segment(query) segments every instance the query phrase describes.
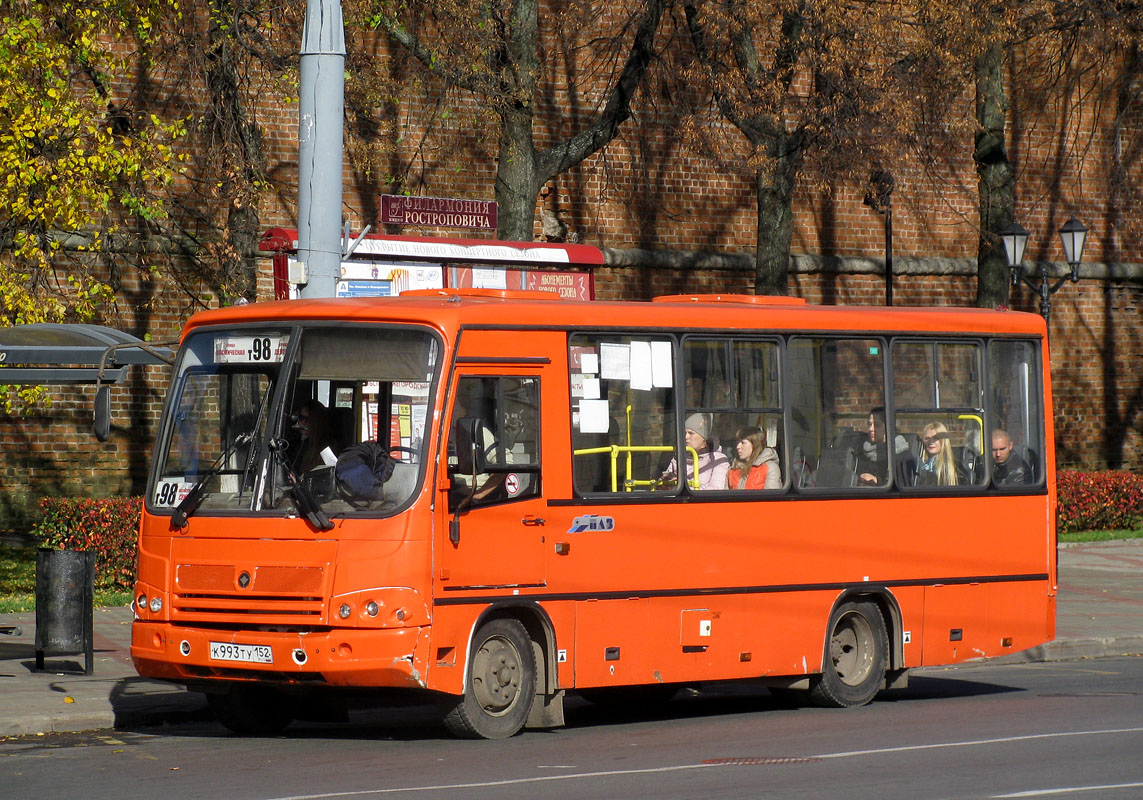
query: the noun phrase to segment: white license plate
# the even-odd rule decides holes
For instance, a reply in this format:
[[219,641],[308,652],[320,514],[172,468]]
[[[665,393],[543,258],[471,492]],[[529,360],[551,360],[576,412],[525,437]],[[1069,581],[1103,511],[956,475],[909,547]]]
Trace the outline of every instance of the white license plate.
[[210,659],[216,660],[251,663],[269,664],[273,663],[271,646],[241,644],[217,642],[210,642]]

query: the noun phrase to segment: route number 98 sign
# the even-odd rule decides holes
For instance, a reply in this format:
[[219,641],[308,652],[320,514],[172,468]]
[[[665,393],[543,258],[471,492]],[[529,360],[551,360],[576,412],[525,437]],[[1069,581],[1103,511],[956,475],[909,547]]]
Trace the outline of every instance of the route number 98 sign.
[[255,336],[232,336],[215,338],[214,359],[215,363],[280,363],[283,359],[288,340],[278,335],[269,335]]

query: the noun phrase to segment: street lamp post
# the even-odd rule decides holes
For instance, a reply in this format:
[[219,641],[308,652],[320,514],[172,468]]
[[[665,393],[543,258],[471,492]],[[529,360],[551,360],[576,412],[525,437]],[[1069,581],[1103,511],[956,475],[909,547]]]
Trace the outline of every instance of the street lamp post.
[[876,170],[871,174],[869,188],[863,202],[877,213],[884,213],[885,264],[885,306],[893,306],[893,237],[891,196],[895,185],[893,174],[885,170]]
[[1051,296],[1059,290],[1065,281],[1078,282],[1078,271],[1088,229],[1073,217],[1064,224],[1059,231],[1067,262],[1070,268],[1070,275],[1062,276],[1053,283],[1048,276],[1047,262],[1038,262],[1039,279],[1037,283],[1023,273],[1023,257],[1029,234],[1019,223],[1014,222],[1000,234],[1005,247],[1006,256],[1010,269],[1013,288],[1022,281],[1040,296],[1040,312],[1046,322],[1050,322]]

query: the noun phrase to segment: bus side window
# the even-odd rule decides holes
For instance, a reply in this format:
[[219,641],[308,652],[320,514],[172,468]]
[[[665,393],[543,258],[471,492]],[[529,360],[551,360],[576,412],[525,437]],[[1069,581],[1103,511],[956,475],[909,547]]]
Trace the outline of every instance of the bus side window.
[[[693,336],[685,338],[683,350],[687,411],[703,414],[711,420],[711,446],[720,450],[732,464],[738,478],[724,488],[737,489],[742,482],[742,475],[765,462],[766,486],[770,491],[785,485],[786,477],[782,469],[784,459],[784,421],[781,397],[781,370],[779,344],[773,340],[732,336]],[[743,462],[738,451],[743,440],[755,442],[749,446],[751,465]],[[761,470],[755,469],[750,488],[757,488]]]
[[[1031,485],[1040,485],[1043,480],[1043,413],[1040,403],[1042,392],[1040,377],[1040,363],[1037,343],[1029,341],[993,340],[988,349],[990,388],[986,416],[990,433],[988,466],[993,488],[1008,491],[1019,490]],[[1012,446],[1000,448],[1003,452],[997,452],[997,443]],[[1026,469],[1017,468],[1021,460]]]
[[[855,339],[823,337],[793,337],[786,352],[788,396],[786,403],[791,409],[791,445],[802,452],[805,466],[799,466],[799,488],[807,490],[849,489],[860,485],[882,489],[887,483],[887,443],[871,439],[870,422],[872,410],[884,407],[885,346],[880,338]],[[876,479],[859,480],[861,474],[875,474],[866,464],[871,461],[877,464]],[[807,480],[807,466],[813,480]]]
[[676,443],[681,420],[676,416],[675,395],[674,343],[670,338],[658,335],[631,335],[620,333],[573,334],[569,338],[569,379],[572,425],[572,471],[576,493],[626,493],[654,491],[661,488],[660,475],[677,452]]
[[471,376],[459,378],[453,409],[448,451],[448,470],[453,484],[449,496],[449,509],[454,512],[463,501],[470,507],[518,500],[539,495],[539,382],[536,378]]
[[[909,436],[909,448],[917,466],[917,486],[954,486],[959,491],[982,485],[985,479],[984,456],[986,432],[983,396],[982,349],[978,342],[970,340],[914,340],[901,338],[892,344],[893,392],[895,423],[900,434]],[[938,459],[943,466],[937,470]]]

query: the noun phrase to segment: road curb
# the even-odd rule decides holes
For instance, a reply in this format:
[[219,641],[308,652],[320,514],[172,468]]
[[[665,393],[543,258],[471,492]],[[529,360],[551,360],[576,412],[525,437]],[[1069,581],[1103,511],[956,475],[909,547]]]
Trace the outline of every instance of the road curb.
[[57,713],[42,713],[5,719],[0,727],[0,736],[10,737],[54,733],[72,733],[90,730],[110,729],[115,727],[115,715],[109,711],[84,709],[78,712],[64,711]]
[[1143,655],[1143,635],[1080,638],[1057,640],[1011,655],[988,659],[986,663],[1030,663],[1063,661],[1095,658]]

